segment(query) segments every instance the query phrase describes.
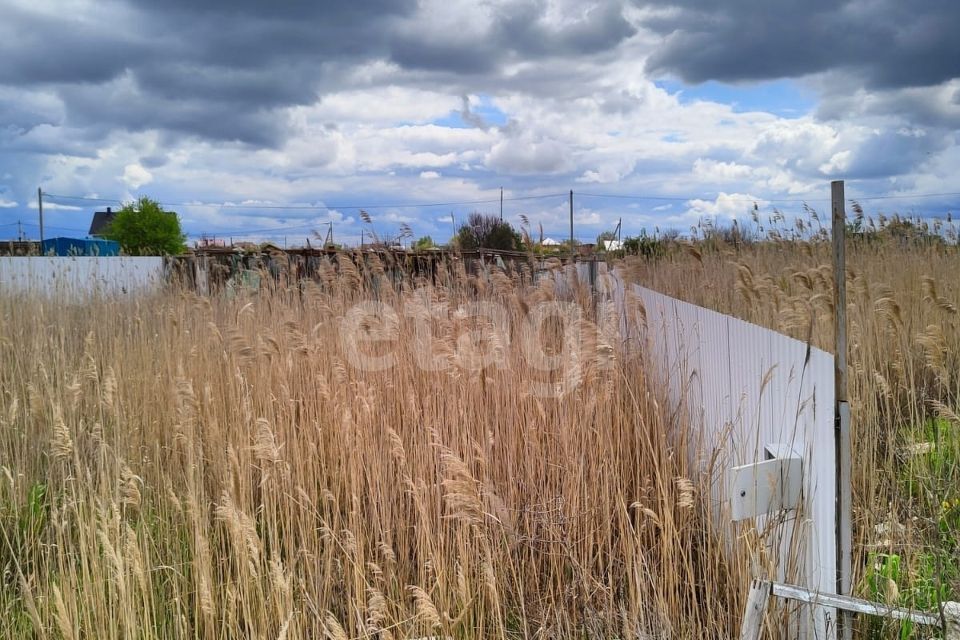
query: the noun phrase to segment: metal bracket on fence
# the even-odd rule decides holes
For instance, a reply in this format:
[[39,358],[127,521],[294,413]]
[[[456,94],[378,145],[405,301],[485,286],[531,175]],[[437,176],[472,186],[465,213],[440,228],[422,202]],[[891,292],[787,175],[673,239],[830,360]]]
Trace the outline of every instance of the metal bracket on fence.
[[781,443],[769,443],[764,447],[765,461],[730,468],[730,483],[731,516],[734,522],[781,510],[794,509],[798,507],[802,490],[802,457],[789,445]]
[[943,603],[942,614],[924,612],[886,605],[848,596],[819,593],[800,587],[772,581],[754,580],[751,585],[743,618],[740,636],[740,640],[756,640],[760,638],[763,625],[763,619],[769,598],[772,596],[812,605],[835,608],[842,611],[903,620],[909,620],[915,623],[930,626],[943,626],[945,640],[960,640],[960,603],[953,602]]

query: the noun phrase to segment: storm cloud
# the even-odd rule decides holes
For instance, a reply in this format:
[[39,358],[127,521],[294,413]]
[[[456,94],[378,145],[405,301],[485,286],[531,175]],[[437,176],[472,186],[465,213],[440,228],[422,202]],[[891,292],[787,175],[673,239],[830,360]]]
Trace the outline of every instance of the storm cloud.
[[647,60],[647,69],[653,73],[674,73],[687,82],[699,83],[709,80],[740,82],[803,76],[837,70],[846,72],[848,85],[880,89],[937,85],[960,75],[960,40],[956,36],[956,25],[960,24],[960,4],[947,0],[930,0],[920,3],[897,0],[784,0],[776,2],[735,1],[718,3],[707,0],[670,0],[643,4],[658,9],[643,22],[647,28],[665,37],[664,43]]
[[296,0],[278,3],[209,0],[201,3],[180,0],[144,3],[115,1],[85,4],[77,14],[44,11],[17,4],[3,8],[4,20],[0,24],[0,85],[51,88],[64,104],[62,120],[66,125],[122,127],[134,131],[155,129],[218,140],[233,140],[257,146],[275,146],[283,140],[286,129],[277,112],[286,107],[312,104],[326,95],[355,83],[353,76],[363,65],[379,60],[394,66],[399,83],[404,72],[439,72],[496,77],[510,61],[586,55],[612,49],[634,32],[617,2],[606,2],[586,10],[575,20],[552,24],[545,19],[546,2],[514,2],[460,21],[436,19],[443,14],[410,0]]

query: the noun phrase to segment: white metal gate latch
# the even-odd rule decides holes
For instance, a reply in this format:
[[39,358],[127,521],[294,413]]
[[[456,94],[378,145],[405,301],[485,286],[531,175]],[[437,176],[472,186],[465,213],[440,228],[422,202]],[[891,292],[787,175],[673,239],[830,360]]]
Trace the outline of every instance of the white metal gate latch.
[[769,443],[764,446],[765,461],[730,468],[729,476],[731,515],[733,521],[738,521],[777,511],[798,508],[802,489],[802,458],[790,445],[779,443]]

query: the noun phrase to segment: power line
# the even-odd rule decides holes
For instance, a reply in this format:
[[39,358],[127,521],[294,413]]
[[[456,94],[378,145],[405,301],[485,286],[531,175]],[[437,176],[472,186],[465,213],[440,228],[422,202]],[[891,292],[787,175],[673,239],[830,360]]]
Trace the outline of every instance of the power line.
[[214,235],[218,236],[247,234],[256,233],[265,233],[275,231],[291,231],[303,229],[306,230],[311,230],[320,225],[327,224],[330,220],[311,223],[287,226],[283,226],[255,229],[245,229],[219,230],[212,232],[199,232],[189,234],[191,235]]
[[[175,203],[163,202],[158,204],[165,207],[200,207],[222,209],[240,209],[326,211],[342,209],[355,209],[359,210],[370,209],[417,208],[475,205],[499,203],[501,199],[461,201],[418,203],[360,205],[341,204],[319,205],[249,205],[229,203],[220,204],[210,203]],[[230,235],[253,234],[313,229],[318,224],[324,224],[323,221],[249,229],[218,230],[214,232],[191,233],[190,235]],[[123,204],[122,200],[62,194],[42,193],[46,197],[66,200],[83,201],[104,204]],[[556,193],[508,197],[503,198],[504,202],[525,201],[558,197],[566,197],[566,193]]]
[[102,198],[98,198],[82,196],[78,196],[58,194],[54,194],[46,192],[42,192],[42,195],[53,198],[82,201],[98,202],[106,204],[107,203],[113,204],[114,203],[122,203],[123,201],[116,199]]
[[[494,199],[441,202],[378,204],[334,204],[312,205],[274,205],[223,203],[221,204],[213,203],[183,202],[179,203],[161,202],[157,204],[167,207],[197,207],[223,209],[297,210],[369,209],[421,208],[488,204],[500,203],[500,198]],[[84,201],[106,204],[123,204],[123,200],[106,198],[98,198],[60,194],[55,194],[44,192],[44,196],[63,200]],[[504,197],[503,202],[510,202],[561,197],[566,197],[565,193]]]
[[[622,194],[604,194],[575,192],[576,196],[583,197],[659,201],[682,202],[689,202],[694,200],[713,201],[720,197],[720,193],[714,197],[701,195],[693,196],[665,196]],[[801,204],[811,202],[829,202],[830,198],[788,199],[783,199],[758,197],[756,198],[724,198],[728,202],[755,203],[763,202],[776,203],[788,203]]]
[[[88,229],[84,229],[45,224],[44,227],[47,228],[63,230],[68,231],[73,231],[85,233],[88,233]],[[27,222],[21,222],[22,226],[34,228],[39,228],[39,224]],[[0,225],[1,226],[9,226],[19,224],[17,223],[11,223],[11,225]]]
[[[287,205],[187,202],[160,202],[161,207],[193,207],[218,209],[314,211],[324,210],[402,209],[498,204],[501,200],[497,198],[472,200],[437,202],[415,202],[380,204],[354,204],[336,203],[319,205]],[[639,194],[621,194],[582,192],[575,191],[574,195],[581,198],[593,198],[667,202],[689,202],[694,200],[715,201],[720,195],[711,197],[706,195],[678,196]],[[946,197],[960,197],[960,192],[935,193],[896,194],[847,198],[851,201],[878,201],[898,199],[916,199]],[[736,202],[749,204],[762,202],[769,203],[802,204],[817,202],[829,202],[830,198],[756,198],[727,198],[726,202]],[[44,196],[64,200],[90,202],[104,204],[123,204],[123,200],[42,192]],[[568,197],[568,193],[551,193],[523,196],[504,197],[502,202],[514,202]],[[301,228],[309,225],[298,225],[294,227],[276,227],[277,230]]]
[[603,194],[579,192],[574,192],[574,196],[583,197],[638,200],[671,201],[677,201],[684,202],[696,199],[703,199],[705,198],[693,197],[667,196],[650,196],[623,194]]
[[[301,229],[310,229],[314,227],[318,224],[323,224],[324,220],[317,223],[311,222],[294,225],[284,225],[271,227],[248,229],[224,230],[217,230],[215,235],[223,235],[249,233],[260,233],[274,231],[285,231]],[[48,194],[44,192],[44,196],[68,199],[91,201],[104,203],[108,202],[113,203],[122,201],[108,199],[94,198],[90,198],[78,196],[68,196],[53,194]],[[75,228],[46,225],[52,228],[87,233],[89,230]],[[192,233],[189,235],[213,235],[215,232],[197,232],[196,234]],[[187,206],[165,203],[159,203],[164,206]],[[39,225],[28,223],[23,224],[35,228]],[[313,210],[322,209],[322,207],[312,207]],[[11,226],[18,223],[12,223],[9,225],[0,225],[1,226]],[[208,206],[219,206],[217,205],[205,205]]]
[[891,195],[881,196],[853,197],[847,199],[851,201],[872,201],[877,200],[900,199],[926,198],[941,197],[960,197],[960,192],[936,193]]
[[[585,197],[639,200],[688,202],[694,200],[713,201],[720,197],[718,193],[716,197],[702,196],[666,196],[627,194],[606,194],[575,192],[576,196]],[[855,197],[848,198],[849,201],[870,201],[894,199],[915,199],[945,197],[960,197],[960,192],[946,192],[938,193],[895,194],[891,195]],[[830,198],[785,199],[757,197],[752,199],[748,198],[726,198],[727,202],[757,203],[761,202],[802,204],[812,202],[831,202]]]

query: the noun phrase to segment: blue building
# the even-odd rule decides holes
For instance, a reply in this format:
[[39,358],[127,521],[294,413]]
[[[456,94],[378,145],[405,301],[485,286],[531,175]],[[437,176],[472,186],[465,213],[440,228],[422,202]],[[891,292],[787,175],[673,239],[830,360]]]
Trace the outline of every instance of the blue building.
[[82,239],[63,237],[57,237],[43,240],[41,247],[41,255],[68,256],[118,256],[120,252],[119,242],[92,238],[88,239]]

